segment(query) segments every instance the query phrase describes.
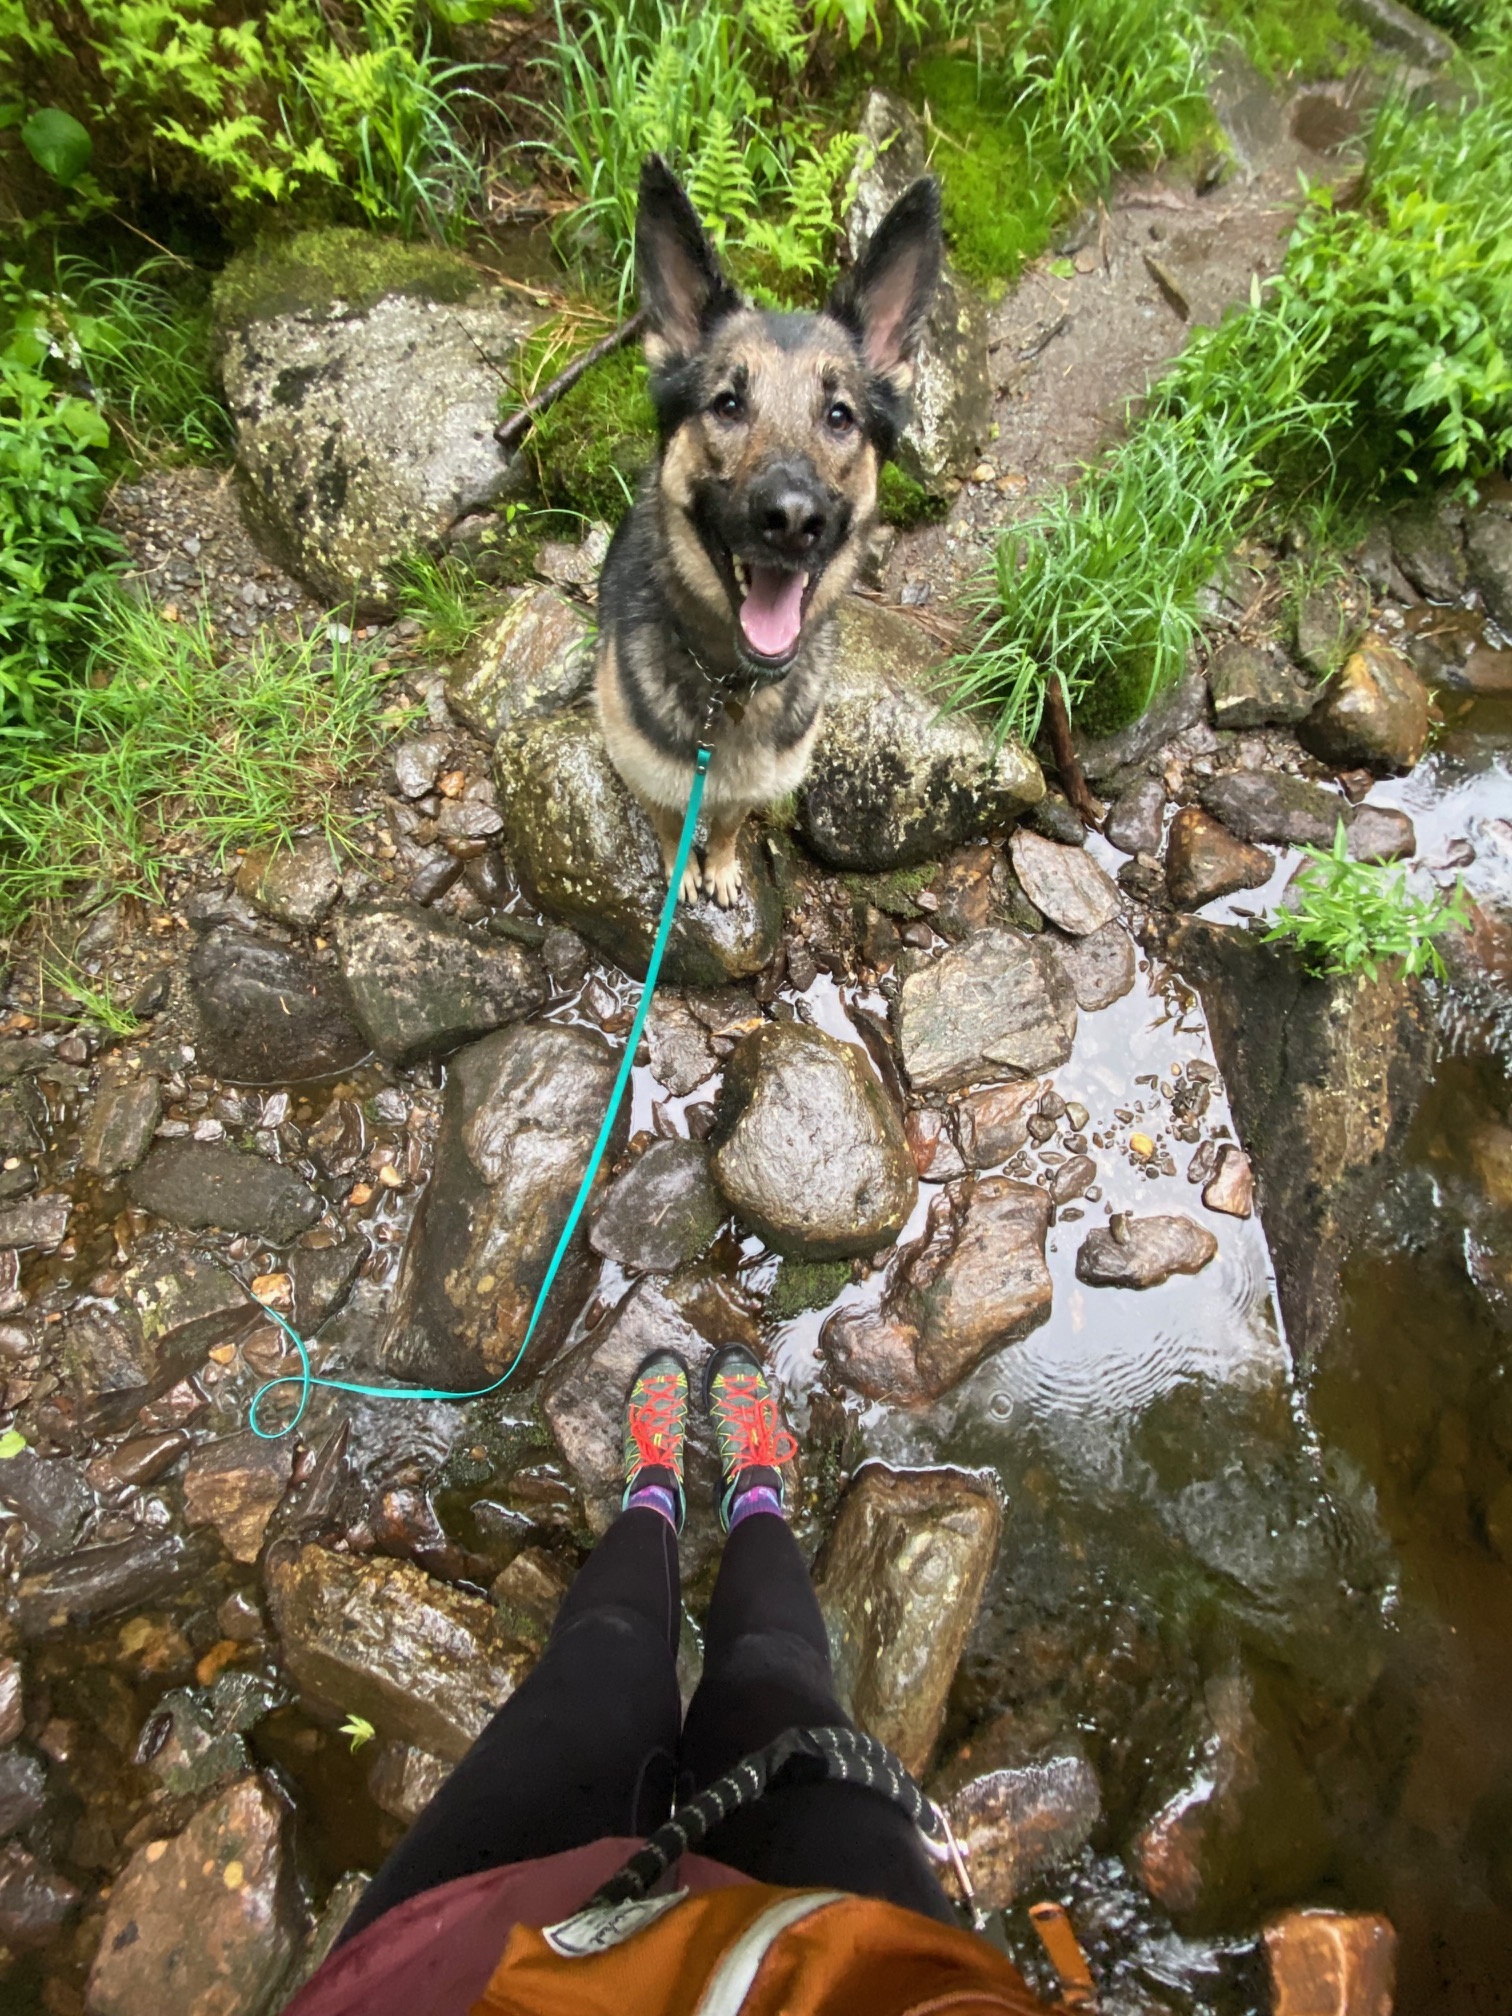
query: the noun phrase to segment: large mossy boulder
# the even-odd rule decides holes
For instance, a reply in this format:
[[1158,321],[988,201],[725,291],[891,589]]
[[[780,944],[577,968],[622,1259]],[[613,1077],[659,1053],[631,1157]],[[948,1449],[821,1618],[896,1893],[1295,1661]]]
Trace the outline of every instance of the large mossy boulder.
[[851,597],[840,606],[838,646],[827,695],[824,720],[798,801],[798,829],[809,848],[830,867],[874,873],[921,864],[961,845],[1039,803],[1046,787],[1034,755],[1012,736],[996,747],[989,729],[971,712],[946,713],[940,650],[910,618]]
[[1199,991],[1239,1134],[1254,1165],[1258,1206],[1275,1266],[1280,1302],[1293,1352],[1305,1366],[1323,1345],[1338,1309],[1340,1271],[1386,1183],[1428,1081],[1433,1052],[1432,1023],[1420,983],[1385,972],[1369,987],[1352,977],[1324,979],[1311,976],[1290,948],[1265,945],[1246,931],[1191,919],[1172,932],[1168,949],[1181,972]]
[[[935,494],[965,477],[977,460],[991,425],[992,394],[988,350],[988,318],[985,304],[945,260],[915,367],[912,414],[898,446],[896,459],[907,477]],[[859,128],[865,146],[862,169],[845,225],[850,257],[856,260],[893,203],[913,181],[929,172],[924,134],[910,106],[887,92],[874,89],[867,98]]]
[[354,230],[301,233],[277,248],[254,248],[234,259],[216,288],[215,306],[222,375],[253,518],[278,558],[325,597],[379,613],[393,606],[396,564],[418,550],[439,548],[459,519],[493,505],[510,486],[512,467],[494,439],[502,371],[541,317],[516,293],[480,288],[475,267],[438,249],[389,244]]
[[[644,976],[666,892],[666,875],[659,847],[646,817],[613,767],[595,715],[579,711],[530,722],[499,740],[495,764],[506,849],[528,891],[539,905],[628,972]],[[756,973],[770,961],[780,939],[782,902],[756,827],[748,820],[740,840],[743,893],[728,911],[707,900],[679,906],[663,969],[663,980],[674,986],[708,987]]]

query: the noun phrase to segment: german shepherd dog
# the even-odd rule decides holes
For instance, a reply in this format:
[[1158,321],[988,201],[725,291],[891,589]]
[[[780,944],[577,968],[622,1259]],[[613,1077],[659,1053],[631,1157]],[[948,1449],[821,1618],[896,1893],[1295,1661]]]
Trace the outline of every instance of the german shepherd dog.
[[942,258],[938,184],[924,178],[903,193],[820,313],[758,312],[732,288],[689,200],[660,156],[642,166],[635,253],[660,451],[606,558],[599,587],[598,706],[609,755],[653,824],[671,875],[700,740],[706,739],[715,701],[723,700],[704,797],[710,826],[703,862],[691,856],[679,894],[688,903],[705,894],[726,909],[740,896],[739,832],[748,813],[798,788],[810,759],[835,646],[837,605],[850,587],[875,518],[878,476],[906,420],[914,361]]

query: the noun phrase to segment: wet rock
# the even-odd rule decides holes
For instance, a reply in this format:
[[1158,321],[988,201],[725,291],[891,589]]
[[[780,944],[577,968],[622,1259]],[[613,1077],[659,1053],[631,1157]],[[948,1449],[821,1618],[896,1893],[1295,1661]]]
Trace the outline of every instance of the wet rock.
[[925,1235],[900,1251],[879,1311],[839,1310],[824,1326],[820,1347],[842,1382],[865,1397],[909,1404],[932,1400],[952,1388],[996,1351],[1024,1337],[1049,1317],[1053,1290],[1044,1254],[1051,1202],[1044,1189],[993,1176],[971,1184],[953,1185],[931,1204]]
[[1034,1079],[985,1088],[957,1100],[954,1111],[954,1132],[964,1164],[975,1169],[989,1169],[1001,1164],[1023,1147],[1028,1138],[1028,1115],[1041,1089]]
[[1263,849],[1234,837],[1219,821],[1197,807],[1188,806],[1179,811],[1171,825],[1166,858],[1167,887],[1172,902],[1179,908],[1196,910],[1208,902],[1243,889],[1262,887],[1275,869],[1275,859]]
[[285,1992],[290,1995],[308,1981],[332,1953],[350,1917],[366,1891],[371,1879],[368,1873],[361,1870],[349,1872],[338,1879],[329,1892],[326,1902],[305,1941],[294,1969],[285,1984]]
[[430,1577],[412,1563],[380,1557],[358,1558],[308,1544],[286,1555],[273,1548],[264,1574],[269,1603],[288,1669],[311,1705],[336,1715],[362,1714],[387,1738],[412,1744],[455,1763],[524,1676],[533,1656],[509,1636],[493,1606]]
[[1137,975],[1137,958],[1133,942],[1121,923],[1111,923],[1082,939],[1047,935],[1046,942],[1069,979],[1079,1010],[1091,1013],[1114,1003],[1132,990]]
[[708,1031],[684,996],[659,990],[653,1002],[646,1033],[653,1076],[674,1098],[691,1094],[716,1069]]
[[1240,839],[1250,842],[1331,847],[1338,823],[1346,825],[1350,858],[1358,860],[1394,859],[1412,852],[1415,842],[1410,821],[1401,813],[1368,806],[1354,806],[1324,786],[1280,772],[1233,772],[1206,781],[1200,792],[1202,806]]
[[[952,479],[963,479],[974,465],[990,428],[992,396],[988,355],[987,309],[945,260],[915,367],[910,421],[897,446],[898,463],[912,479],[933,492]],[[853,261],[904,188],[927,172],[927,152],[917,117],[901,99],[874,89],[866,100],[858,130],[868,146],[844,227]]]
[[1288,948],[1259,945],[1248,933],[1193,921],[1180,927],[1169,947],[1182,973],[1199,991],[1240,1136],[1255,1166],[1259,1207],[1275,1266],[1288,1339],[1303,1362],[1322,1344],[1337,1307],[1339,1271],[1390,1176],[1392,1160],[1421,1099],[1432,1055],[1430,1019],[1419,985],[1385,973],[1373,987],[1312,977]]
[[1208,1230],[1183,1215],[1137,1217],[1124,1213],[1116,1214],[1107,1227],[1095,1228],[1084,1241],[1076,1258],[1076,1277],[1089,1285],[1148,1289],[1165,1281],[1174,1273],[1193,1274],[1205,1267],[1217,1253],[1217,1240]]
[[323,835],[308,835],[295,839],[290,846],[255,848],[244,857],[236,877],[236,888],[257,910],[279,922],[300,930],[313,930],[325,919],[341,891],[341,871],[328,840]]
[[1013,865],[1026,894],[1040,911],[1069,935],[1083,938],[1111,923],[1118,914],[1118,892],[1112,881],[1084,849],[1065,847],[1021,827],[1009,843]]
[[[73,1914],[81,1898],[76,1886],[44,1865],[15,1841],[0,1847],[0,1943],[21,1951],[50,1944]],[[102,2016],[113,2016],[113,2012],[102,2012]]]
[[162,1110],[160,1085],[155,1077],[107,1070],[104,1074],[81,1146],[80,1157],[84,1167],[107,1178],[135,1169],[147,1152]]
[[918,1180],[899,1115],[869,1067],[862,1050],[797,1021],[767,1023],[742,1040],[728,1059],[711,1146],[713,1179],[742,1222],[779,1252],[814,1260],[875,1252],[895,1239],[916,1202]]
[[573,1579],[571,1569],[557,1556],[539,1547],[525,1547],[493,1581],[489,1594],[513,1629],[526,1639],[544,1644]]
[[1102,1820],[1099,1780],[1075,1734],[1059,1732],[1048,1738],[1013,1715],[1004,1715],[973,1737],[971,1743],[939,1772],[929,1786],[930,1795],[946,1809],[952,1829],[966,1857],[977,1901],[985,1909],[1005,1909],[1049,1870],[1078,1854]]
[[[386,1370],[405,1378],[456,1388],[486,1383],[504,1373],[523,1340],[532,1306],[603,1118],[616,1069],[616,1054],[599,1038],[581,1029],[530,1023],[499,1031],[457,1053],[450,1068],[433,1176],[421,1202],[396,1288],[393,1319],[377,1353]],[[586,1287],[590,1258],[584,1233],[570,1247],[536,1336],[543,1356],[560,1342]],[[611,1161],[629,1124],[623,1108],[610,1149]]]
[[1395,1995],[1397,1936],[1389,1920],[1377,1914],[1310,1909],[1287,1911],[1264,1928],[1264,1945],[1274,2016],[1392,2016]]
[[266,1527],[289,1485],[292,1469],[292,1446],[289,1440],[270,1441],[245,1432],[197,1447],[184,1478],[185,1517],[191,1526],[213,1524],[232,1559],[248,1564],[257,1561]]
[[[302,286],[297,269],[311,242],[308,234],[271,255],[283,269],[276,302],[264,300],[222,322],[222,375],[236,433],[237,456],[259,526],[281,557],[331,604],[355,600],[363,613],[391,606],[397,592],[396,567],[417,550],[439,546],[459,518],[492,505],[507,489],[510,463],[493,438],[502,370],[537,319],[516,296],[476,292],[476,273],[464,297],[464,268],[433,248],[384,248],[380,256],[406,265],[375,300],[334,300],[323,270]],[[375,254],[360,233],[351,253],[338,259],[338,271],[371,271]],[[246,263],[271,256],[252,251],[216,289],[220,303],[244,284]],[[324,256],[308,263],[320,268],[332,257],[332,233],[318,233]]]
[[1504,637],[1512,638],[1512,518],[1503,511],[1486,507],[1472,518],[1467,530],[1466,550],[1471,580],[1480,593],[1487,612]]
[[841,1503],[835,1524],[814,1568],[815,1587],[829,1630],[839,1698],[862,1727],[888,1745],[915,1775],[923,1774],[936,1744],[955,1670],[970,1635],[998,1544],[1001,1506],[993,1487],[979,1475],[946,1467],[913,1472],[868,1463],[851,1483]]
[[46,1792],[46,1771],[40,1760],[17,1748],[0,1749],[0,1839],[16,1833],[44,1810]]
[[1049,1188],[1052,1201],[1058,1206],[1069,1203],[1086,1194],[1097,1178],[1097,1165],[1086,1155],[1073,1155],[1054,1171]]
[[287,1265],[292,1284],[294,1325],[306,1338],[312,1335],[345,1301],[369,1252],[362,1238],[351,1238],[322,1248],[296,1248],[288,1257]]
[[66,1232],[72,1203],[66,1195],[50,1193],[0,1208],[0,1248],[31,1249],[52,1252],[61,1244]]
[[452,1767],[449,1763],[409,1744],[389,1743],[380,1749],[368,1773],[368,1789],[376,1804],[407,1827],[413,1823],[446,1781]]
[[1395,0],[1346,0],[1343,12],[1367,30],[1377,43],[1404,56],[1411,63],[1430,69],[1451,63],[1457,53],[1454,42],[1415,12]]
[[0,1657],[0,1745],[10,1745],[21,1734],[24,1726],[24,1697],[21,1669],[18,1661],[11,1657]]
[[275,1245],[286,1245],[321,1217],[320,1198],[292,1171],[251,1152],[243,1153],[223,1143],[174,1140],[159,1142],[141,1167],[128,1179],[128,1194],[137,1206],[182,1227],[196,1229],[215,1226],[224,1230],[261,1235]]
[[1190,1761],[1181,1787],[1139,1828],[1130,1846],[1130,1861],[1143,1887],[1184,1926],[1199,1927],[1220,1922],[1225,1912],[1253,1907],[1255,1901],[1294,1894],[1316,1878],[1329,1849],[1318,1793],[1247,1673],[1231,1666],[1208,1680],[1194,1714]]
[[390,753],[389,763],[396,790],[401,797],[412,800],[422,798],[432,791],[450,750],[450,739],[442,734],[412,738],[396,745]]
[[1070,1055],[1078,1018],[1073,989],[1053,952],[1038,942],[1003,929],[988,929],[948,951],[905,979],[895,1013],[903,1069],[915,1091],[948,1091],[1010,1073],[1035,1074],[1059,1067]]
[[78,1393],[89,1400],[146,1385],[159,1369],[158,1352],[145,1341],[137,1324],[100,1306],[75,1312],[66,1323],[60,1355],[63,1367]]
[[269,2016],[294,1956],[301,1917],[284,1805],[268,1779],[249,1774],[207,1802],[178,1836],[140,1846],[111,1892],[86,1995],[87,2016],[152,2016],[169,2010],[197,2016]]
[[496,939],[476,939],[460,924],[405,904],[381,904],[349,910],[338,921],[336,936],[341,973],[357,1021],[372,1048],[389,1061],[406,1064],[456,1046],[523,1017],[544,1004],[549,990],[539,962],[520,945]]
[[1164,784],[1158,776],[1144,776],[1118,797],[1109,810],[1103,832],[1110,844],[1129,855],[1158,853],[1163,839],[1166,796]]
[[938,681],[943,658],[939,648],[906,616],[851,596],[841,606],[834,668],[826,697],[825,714],[807,777],[798,794],[798,829],[807,846],[830,867],[875,873],[931,860],[1035,805],[1044,794],[1044,779],[1032,754],[1013,737],[995,749],[991,730],[970,712],[942,713]]
[[725,1218],[725,1208],[711,1180],[707,1150],[702,1144],[681,1138],[654,1141],[610,1187],[592,1225],[589,1238],[594,1250],[635,1272],[671,1272],[701,1254]]
[[1383,773],[1412,769],[1423,753],[1429,729],[1428,693],[1416,671],[1406,659],[1371,634],[1325,685],[1321,699],[1297,729],[1304,746],[1326,761],[1342,767],[1360,765]]
[[503,613],[474,638],[447,684],[447,700],[454,714],[491,742],[521,723],[563,712],[587,696],[593,684],[592,629],[586,610],[549,587],[528,587],[513,595]]
[[23,1637],[31,1640],[89,1624],[162,1597],[175,1588],[205,1573],[214,1550],[171,1534],[144,1534],[86,1549],[23,1576],[17,1587],[16,1619]]
[[62,1553],[76,1546],[83,1536],[95,1508],[95,1498],[78,1462],[63,1456],[41,1456],[27,1448],[10,1458],[0,1459],[0,1503],[22,1519],[44,1553]]
[[176,1243],[147,1241],[123,1274],[120,1297],[123,1313],[131,1314],[154,1364],[198,1360],[214,1345],[239,1340],[259,1319],[258,1307],[231,1270],[205,1254],[186,1251]]
[[1087,780],[1094,785],[1105,783],[1130,766],[1142,763],[1185,729],[1204,719],[1207,711],[1208,683],[1200,671],[1191,668],[1178,682],[1157,697],[1134,723],[1104,738],[1075,737],[1076,748]]
[[1450,603],[1461,599],[1469,578],[1457,514],[1445,508],[1442,500],[1434,500],[1405,510],[1392,519],[1390,529],[1393,555],[1399,568],[1416,590],[1431,602]]
[[1253,645],[1236,640],[1223,645],[1214,655],[1208,670],[1214,721],[1219,729],[1234,730],[1293,724],[1305,718],[1317,699],[1317,686],[1275,646]]
[[[665,867],[651,827],[609,761],[596,718],[581,712],[530,723],[500,739],[496,765],[507,852],[537,905],[573,927],[588,943],[633,974],[644,975],[666,891]],[[781,936],[781,900],[753,823],[748,821],[740,838],[743,893],[728,911],[707,900],[679,906],[662,973],[669,985],[710,986],[751,975],[769,963]]]
[[1248,1155],[1232,1144],[1225,1144],[1219,1149],[1216,1170],[1202,1190],[1202,1202],[1210,1209],[1239,1218],[1247,1218],[1252,1215],[1254,1203],[1254,1184]]
[[1080,847],[1085,844],[1086,830],[1079,815],[1061,791],[1047,788],[1045,795],[1025,816],[1026,822],[1033,830],[1047,839],[1067,846]]
[[201,1062],[216,1075],[242,1082],[292,1085],[328,1076],[351,1066],[367,1054],[368,1044],[352,1020],[331,973],[287,949],[227,927],[212,929],[196,946],[189,961],[189,984],[202,1026]]
[[[604,1319],[547,1375],[542,1388],[542,1409],[582,1496],[589,1525],[596,1534],[605,1531],[619,1511],[623,1488],[622,1449],[624,1396],[639,1365],[654,1349],[671,1348],[684,1357],[696,1382],[713,1348],[657,1283],[649,1280],[639,1283],[612,1314]],[[690,1504],[707,1498],[717,1476],[717,1461],[706,1418],[696,1409],[690,1411],[685,1459],[686,1488]]]

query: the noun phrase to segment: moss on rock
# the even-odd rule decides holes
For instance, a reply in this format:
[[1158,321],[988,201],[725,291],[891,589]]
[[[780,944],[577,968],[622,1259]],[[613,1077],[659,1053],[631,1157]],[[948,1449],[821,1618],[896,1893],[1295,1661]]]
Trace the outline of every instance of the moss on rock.
[[[615,522],[625,511],[639,474],[656,454],[655,418],[648,393],[646,367],[638,350],[626,348],[597,363],[534,424],[522,448],[534,466],[540,495],[548,505]],[[516,380],[526,386],[547,382],[571,360],[549,328],[538,333],[523,349]]]
[[339,299],[357,313],[390,294],[409,294],[440,301],[459,301],[480,291],[484,283],[476,268],[458,256],[433,246],[405,243],[344,226],[305,230],[285,239],[264,239],[234,257],[216,280],[212,296],[215,320],[220,329],[240,328],[274,316],[328,307]]
[[851,1279],[850,1262],[843,1260],[817,1261],[785,1257],[780,1264],[762,1311],[766,1319],[780,1322],[789,1321],[808,1310],[824,1308],[834,1301]]
[[902,529],[909,529],[943,519],[949,510],[950,498],[927,489],[894,464],[888,463],[882,470],[878,488],[879,515],[883,522]]

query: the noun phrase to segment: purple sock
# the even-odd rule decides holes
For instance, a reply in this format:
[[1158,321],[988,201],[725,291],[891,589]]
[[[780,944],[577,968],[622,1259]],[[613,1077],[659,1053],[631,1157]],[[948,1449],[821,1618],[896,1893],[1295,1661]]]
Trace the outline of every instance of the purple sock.
[[665,1518],[676,1532],[677,1526],[677,1502],[673,1492],[662,1486],[648,1483],[639,1487],[626,1499],[624,1509],[651,1509]]
[[729,1513],[729,1530],[731,1534],[745,1518],[757,1513],[773,1514],[780,1517],[784,1516],[780,1492],[772,1487],[761,1485],[752,1485],[735,1498]]

